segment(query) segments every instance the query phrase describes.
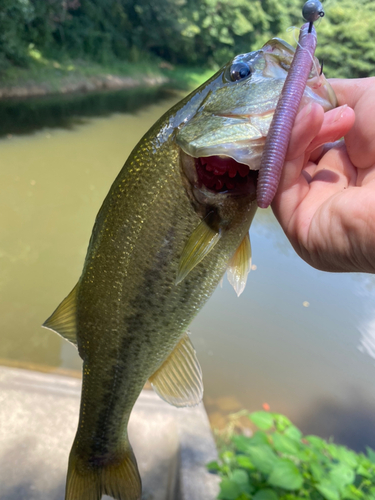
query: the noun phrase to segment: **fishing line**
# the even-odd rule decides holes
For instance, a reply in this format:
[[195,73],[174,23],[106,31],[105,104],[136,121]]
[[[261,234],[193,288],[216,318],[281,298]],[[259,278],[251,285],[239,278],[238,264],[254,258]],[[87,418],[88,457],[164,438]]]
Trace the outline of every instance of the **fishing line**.
[[298,40],[295,35],[295,31],[298,31],[298,34],[301,30],[302,29],[298,27],[293,25],[293,26],[288,27],[286,30],[286,32],[293,32],[293,38],[296,44],[298,44]]
[[[295,31],[296,32],[297,30],[300,35],[301,30],[302,29],[296,26],[291,26],[286,29],[287,32],[292,32],[294,41],[295,41],[296,45],[300,47],[300,50],[306,51],[311,59],[313,65],[316,73],[316,76],[320,76],[322,73],[322,69],[320,72],[317,65],[316,58],[304,47],[300,44],[298,38],[297,40]],[[320,23],[321,22],[321,18],[319,18],[318,22]]]

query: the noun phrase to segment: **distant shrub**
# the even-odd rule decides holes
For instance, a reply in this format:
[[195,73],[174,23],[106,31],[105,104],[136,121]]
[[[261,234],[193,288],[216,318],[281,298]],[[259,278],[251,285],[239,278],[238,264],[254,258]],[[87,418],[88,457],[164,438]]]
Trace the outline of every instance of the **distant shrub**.
[[232,433],[228,441],[222,447],[219,461],[208,464],[208,469],[221,475],[220,493],[218,498],[222,500],[307,500],[375,500],[375,452],[367,447],[367,455],[356,453],[343,446],[339,446],[315,436],[303,436],[300,430],[292,424],[288,418],[280,414],[260,411],[253,413],[243,412],[258,429],[251,437]]

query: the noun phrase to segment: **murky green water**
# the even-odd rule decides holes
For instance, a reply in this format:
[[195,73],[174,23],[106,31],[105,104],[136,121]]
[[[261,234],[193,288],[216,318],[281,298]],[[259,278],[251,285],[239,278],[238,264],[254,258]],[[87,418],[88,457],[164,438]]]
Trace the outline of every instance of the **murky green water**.
[[[254,411],[267,402],[273,411],[283,411],[305,431],[329,436],[358,450],[366,444],[375,445],[375,284],[372,277],[321,273],[307,266],[293,252],[270,212],[261,211],[251,229],[254,271],[250,274],[247,288],[239,300],[226,280],[190,327],[204,373],[206,405],[214,423],[220,424],[223,414],[244,407]],[[0,356],[6,364],[13,361],[80,370],[80,361],[73,347],[40,325],[75,284],[80,273],[95,216],[111,184],[134,145],[160,115],[176,101],[175,97],[144,107],[148,102],[163,97],[161,93],[150,96],[134,93],[126,106],[118,95],[111,104],[95,110],[93,96],[89,96],[89,105],[76,100],[74,105],[61,101],[43,111],[35,103],[34,119],[38,132],[29,132],[33,122],[29,103],[21,105],[22,121],[14,122],[18,108],[8,106],[5,115],[13,117],[1,127],[0,153]],[[108,114],[104,117],[89,117],[94,114]]]

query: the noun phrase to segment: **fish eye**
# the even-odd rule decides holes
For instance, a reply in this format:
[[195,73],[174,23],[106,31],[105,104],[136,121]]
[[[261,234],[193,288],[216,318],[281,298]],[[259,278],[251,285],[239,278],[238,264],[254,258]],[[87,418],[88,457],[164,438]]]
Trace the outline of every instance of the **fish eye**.
[[251,69],[249,65],[245,62],[241,61],[243,62],[237,62],[232,65],[230,69],[230,77],[232,81],[237,81],[245,78],[251,75]]

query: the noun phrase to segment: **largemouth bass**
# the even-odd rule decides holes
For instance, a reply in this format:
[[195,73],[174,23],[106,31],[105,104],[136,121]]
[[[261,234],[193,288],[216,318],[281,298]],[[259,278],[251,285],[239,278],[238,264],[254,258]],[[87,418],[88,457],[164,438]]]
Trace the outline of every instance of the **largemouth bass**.
[[[201,369],[187,332],[188,325],[215,289],[226,270],[237,293],[243,291],[249,269],[250,253],[249,229],[256,210],[256,182],[261,153],[275,107],[295,50],[281,40],[273,39],[258,51],[237,56],[203,85],[167,112],[138,143],[113,184],[96,218],[82,274],[74,289],[44,324],[76,345],[83,362],[83,381],[79,425],[69,458],[65,500],[99,500],[104,493],[118,500],[140,500],[141,482],[127,433],[127,425],[132,408],[147,379],[164,400],[176,406],[193,406],[201,401],[203,393]],[[334,94],[315,61],[301,105],[313,100],[323,105],[326,110],[336,105]]]

